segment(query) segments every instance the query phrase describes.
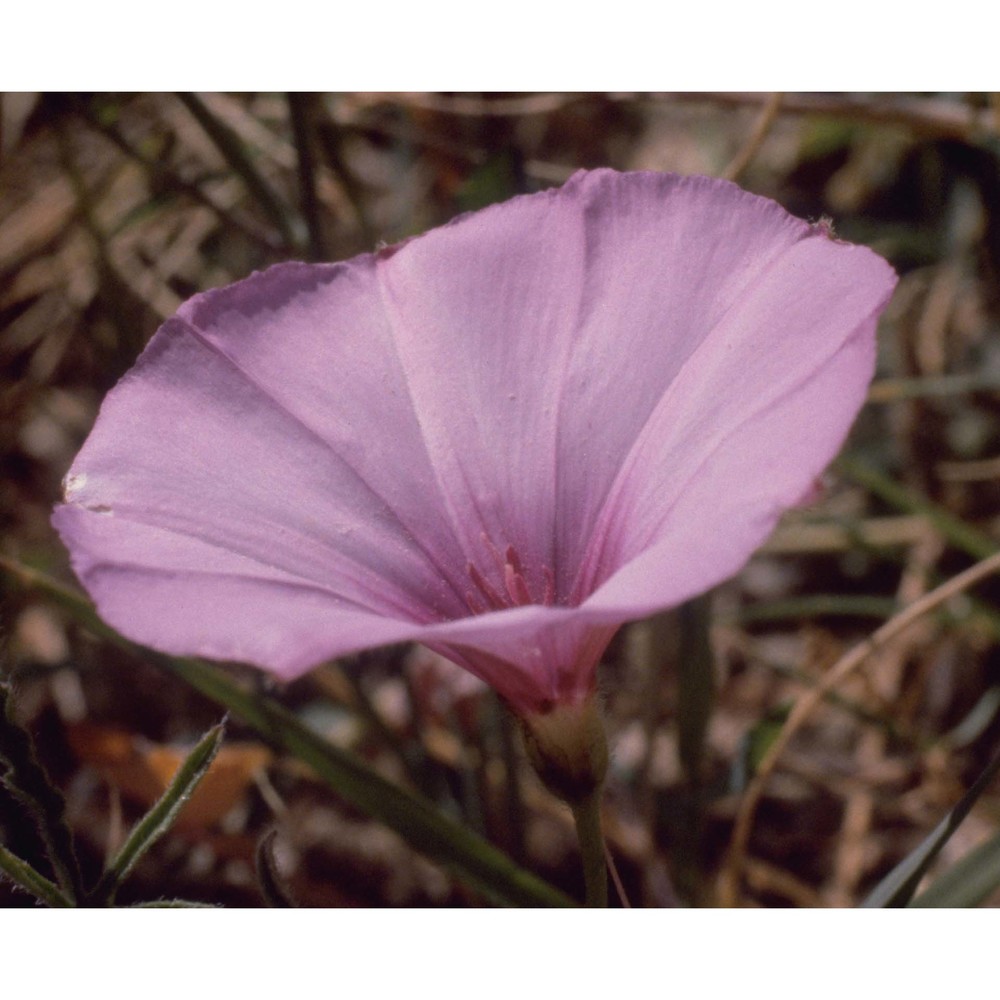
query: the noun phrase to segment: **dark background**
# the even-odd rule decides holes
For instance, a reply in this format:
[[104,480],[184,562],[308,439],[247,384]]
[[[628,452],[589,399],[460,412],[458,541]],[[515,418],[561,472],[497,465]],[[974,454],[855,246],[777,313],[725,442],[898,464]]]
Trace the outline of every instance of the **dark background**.
[[[602,679],[615,751],[607,797],[608,839],[633,905],[718,904],[719,878],[745,779],[794,701],[850,647],[906,604],[992,550],[1000,507],[1000,102],[976,94],[346,94],[281,95],[12,94],[0,106],[0,554],[72,582],[66,558],[47,521],[64,473],[92,424],[102,396],[129,367],[155,329],[187,296],[284,259],[339,259],[403,238],[490,202],[560,183],[578,168],[602,166],[724,175],[812,220],[829,217],[839,237],[868,244],[893,262],[902,279],[881,326],[879,374],[840,464],[828,474],[824,498],[791,515],[740,577],[686,608],[624,630],[609,651]],[[1000,684],[998,588],[987,583],[932,614],[868,661],[809,720],[784,753],[757,812],[739,899],[748,906],[851,906],[939,820],[984,766],[996,742]],[[18,712],[66,799],[85,867],[94,872],[219,709],[150,664],[96,640],[53,603],[0,575],[2,672],[16,681]],[[425,654],[394,648],[326,667],[277,694],[307,720],[399,782],[407,782],[570,893],[580,892],[572,826],[525,768],[514,731],[495,701]],[[261,835],[276,827],[278,867],[304,905],[464,905],[482,902],[386,830],[342,804],[297,761],[274,753],[234,722],[211,789],[137,868],[121,901],[177,896],[232,905],[261,905],[252,860]],[[944,867],[1000,831],[1000,798],[988,793],[944,852]],[[43,865],[27,818],[0,792],[0,842]],[[698,695],[677,682],[681,662],[717,682],[706,734],[698,732]],[[0,885],[0,904],[32,905]]]

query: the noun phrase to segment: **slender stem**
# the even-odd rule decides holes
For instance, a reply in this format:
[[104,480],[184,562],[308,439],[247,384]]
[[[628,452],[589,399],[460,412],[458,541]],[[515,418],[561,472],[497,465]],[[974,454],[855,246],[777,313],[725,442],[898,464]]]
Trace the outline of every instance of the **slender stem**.
[[607,873],[604,838],[602,829],[600,804],[601,790],[598,786],[592,794],[572,806],[581,852],[584,871],[587,907],[606,908],[608,904]]

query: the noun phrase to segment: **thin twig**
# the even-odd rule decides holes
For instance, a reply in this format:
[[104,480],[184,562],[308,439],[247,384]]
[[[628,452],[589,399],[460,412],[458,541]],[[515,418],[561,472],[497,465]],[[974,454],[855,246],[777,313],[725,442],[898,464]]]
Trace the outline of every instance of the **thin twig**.
[[288,247],[298,246],[296,228],[287,207],[269,182],[259,170],[239,137],[227,124],[216,117],[197,94],[178,91],[177,96],[198,123],[221,154],[227,164],[244,183],[254,200],[262,207],[272,223],[277,227]]
[[868,403],[885,404],[928,398],[946,398],[976,393],[993,393],[1000,390],[1000,378],[995,371],[985,370],[957,374],[902,377],[881,379],[872,383],[867,398]]
[[721,177],[736,182],[758,153],[778,115],[784,97],[784,93],[776,92],[771,95],[762,109],[755,124],[753,131],[744,145],[723,171]]
[[85,101],[75,96],[71,98],[74,109],[91,128],[118,148],[121,152],[144,168],[151,176],[151,182],[154,189],[160,184],[164,184],[211,210],[224,224],[238,230],[268,250],[275,250],[281,243],[273,235],[239,218],[209,195],[197,184],[187,180],[178,173],[167,160],[147,156],[112,125],[102,122]]
[[727,861],[720,880],[720,903],[725,906],[736,906],[739,896],[739,886],[754,816],[765,786],[779,759],[793,737],[826,695],[863,663],[868,657],[902,632],[922,616],[1000,569],[1000,553],[995,553],[944,583],[907,607],[837,661],[816,687],[805,693],[798,699],[780,733],[761,762],[741,801],[735,822]]
[[[998,130],[993,112],[989,109],[976,109],[956,101],[938,98],[908,98],[878,97],[874,98],[829,94],[798,94],[784,96],[781,113],[834,118],[879,125],[899,125],[927,138],[947,138],[968,139],[983,135],[996,135]],[[759,106],[769,100],[769,95],[760,93],[688,92],[650,95],[617,95],[617,100],[636,101],[646,98],[661,103],[668,101],[709,104],[733,107]]]
[[475,117],[487,116],[506,117],[519,117],[550,114],[563,109],[568,105],[587,98],[587,94],[544,93],[519,97],[484,98],[473,95],[448,95],[432,93],[402,93],[394,95],[377,95],[376,100],[383,102],[387,100],[407,106],[449,115]]
[[[835,855],[833,880],[827,898],[833,906],[851,907],[867,867],[867,846],[871,837],[877,801],[874,790],[868,782],[860,782],[850,789],[846,797]],[[897,703],[906,665],[919,647],[928,641],[928,631],[932,624],[925,618],[920,627],[909,630],[906,643],[898,642],[880,656],[877,670],[871,672],[868,695],[878,706],[885,708]],[[935,563],[939,559],[945,547],[943,540],[934,532],[929,532],[912,547],[899,582],[897,594],[900,604],[907,606],[925,596]],[[866,727],[860,734],[856,751],[856,759],[859,771],[871,773],[885,763],[889,742],[889,732],[883,727]]]
[[623,908],[628,909],[632,908],[621,879],[611,851],[605,840],[605,855],[606,865],[611,875],[611,878],[620,901]]

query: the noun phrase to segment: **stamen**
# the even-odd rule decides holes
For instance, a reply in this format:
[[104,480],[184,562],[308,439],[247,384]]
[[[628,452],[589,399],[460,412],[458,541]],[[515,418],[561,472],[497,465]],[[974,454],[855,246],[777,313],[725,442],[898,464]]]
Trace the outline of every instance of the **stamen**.
[[[525,605],[533,603],[523,576],[509,561],[504,568],[505,582],[508,593],[515,604],[520,605]],[[512,551],[509,547],[508,552]]]
[[516,574],[523,577],[524,573],[516,550],[512,545],[508,545],[505,554],[505,565],[509,564],[513,569]]
[[[484,532],[481,538],[496,562],[503,584],[503,590],[496,589],[472,561],[467,562],[467,572],[475,590],[465,591],[465,600],[473,614],[480,614],[490,610],[500,610],[512,607],[529,605],[537,603],[529,587],[523,565],[514,545],[506,545],[503,555]],[[556,589],[554,575],[550,567],[542,566],[541,570],[543,585],[542,604],[549,607],[555,603]]]
[[472,562],[467,563],[467,571],[473,583],[478,589],[493,610],[499,610],[507,606],[507,602],[503,599],[486,579],[482,575],[478,569]]
[[504,570],[505,561],[500,552],[485,532],[480,535],[482,540],[489,550],[494,560],[497,567],[502,574]]

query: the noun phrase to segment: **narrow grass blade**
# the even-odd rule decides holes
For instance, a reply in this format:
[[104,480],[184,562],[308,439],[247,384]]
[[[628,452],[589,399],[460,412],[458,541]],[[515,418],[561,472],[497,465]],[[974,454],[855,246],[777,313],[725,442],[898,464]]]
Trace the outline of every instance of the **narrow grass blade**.
[[83,896],[83,885],[71,832],[65,818],[65,803],[61,793],[52,783],[37,758],[31,738],[14,720],[12,695],[9,684],[0,683],[0,780],[25,808],[33,820],[60,888],[73,901]]
[[317,168],[314,152],[314,132],[311,111],[314,102],[309,94],[289,93],[287,97],[293,134],[297,153],[297,167],[301,208],[308,230],[309,259],[313,261],[323,261],[326,256],[325,252],[320,204],[317,191]]
[[986,558],[1000,549],[1000,541],[972,526],[924,496],[896,482],[865,462],[851,455],[843,454],[834,464],[840,473],[867,489],[873,494],[896,509],[925,516],[935,528],[951,545],[978,560]]
[[173,169],[168,158],[148,156],[133,143],[110,121],[102,119],[101,115],[92,107],[92,103],[78,95],[67,95],[71,105],[87,124],[145,170],[150,177],[150,187],[153,192],[167,191],[186,197],[211,210],[224,225],[239,231],[268,251],[273,251],[279,244],[273,231],[249,224],[219,204],[195,183],[188,181]]
[[744,736],[730,766],[729,789],[732,793],[743,794],[757,770],[759,765],[781,732],[790,712],[790,705],[786,703],[771,708]]
[[861,905],[865,908],[903,907],[909,903],[921,879],[939,853],[1000,769],[1000,754],[987,767],[956,806],[938,825],[925,840],[890,872],[875,888]]
[[202,661],[171,658],[145,651],[143,656],[181,677],[206,696],[224,705],[258,731],[264,738],[310,765],[324,782],[345,800],[398,832],[408,844],[453,871],[456,875],[494,901],[506,905],[549,906],[573,905],[571,899],[515,864],[501,852],[467,828],[443,815],[424,799],[395,786],[348,753],[337,748],[305,726],[291,712],[270,699],[244,692],[222,671]]
[[39,873],[32,867],[2,846],[0,846],[0,872],[21,889],[52,908],[69,908],[76,904],[67,896],[53,883]]
[[211,728],[195,747],[178,770],[166,791],[131,832],[124,844],[107,868],[90,899],[100,905],[111,905],[118,888],[141,857],[170,829],[181,809],[206,773],[223,740],[225,722]]
[[1000,887],[1000,834],[975,849],[942,875],[927,889],[907,905],[917,908],[970,908],[978,906]]
[[762,602],[739,609],[732,618],[740,624],[748,625],[781,621],[799,621],[804,618],[830,618],[841,617],[887,619],[899,610],[899,604],[895,599],[864,595],[814,594],[795,598]]
[[278,229],[289,246],[297,246],[294,229],[282,201],[258,170],[239,138],[226,124],[218,119],[195,94],[181,92],[177,96],[223,155],[229,165],[242,180],[253,197],[261,206]]
[[143,648],[121,636],[102,621],[84,597],[42,573],[0,556],[0,568],[25,588],[42,591],[72,613],[91,632],[185,680],[190,685],[243,720],[273,745],[309,764],[322,781],[346,801],[391,828],[413,847],[451,871],[455,876],[497,904],[521,906],[575,906],[571,898],[523,868],[465,826],[444,816],[426,800],[392,784],[347,752],[341,750],[305,726],[292,712],[265,696],[246,692],[224,670],[202,661],[171,657]]

